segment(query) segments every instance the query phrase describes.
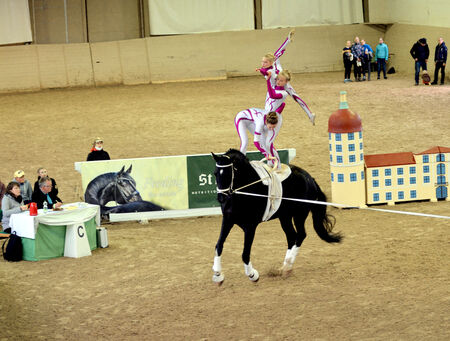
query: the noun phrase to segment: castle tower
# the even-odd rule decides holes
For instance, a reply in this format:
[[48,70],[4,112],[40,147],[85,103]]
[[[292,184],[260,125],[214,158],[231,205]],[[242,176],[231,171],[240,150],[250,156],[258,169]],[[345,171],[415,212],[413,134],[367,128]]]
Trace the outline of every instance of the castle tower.
[[363,146],[362,127],[361,119],[359,115],[350,111],[346,97],[346,91],[340,92],[340,103],[339,110],[333,113],[329,118],[328,124],[329,140],[330,163],[332,198],[332,202],[337,203],[360,207],[366,206],[366,199]]

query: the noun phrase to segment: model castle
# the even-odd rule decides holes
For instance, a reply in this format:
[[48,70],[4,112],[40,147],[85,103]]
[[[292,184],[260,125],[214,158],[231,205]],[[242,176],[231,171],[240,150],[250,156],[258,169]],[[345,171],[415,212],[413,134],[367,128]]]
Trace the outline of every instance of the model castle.
[[339,110],[333,113],[329,118],[328,124],[332,202],[359,207],[364,207],[369,204],[386,204],[393,205],[397,202],[424,200],[436,201],[440,199],[450,200],[448,193],[448,185],[450,153],[450,148],[437,146],[419,153],[405,152],[384,154],[364,155],[362,124],[360,116],[349,110],[345,90],[340,95],[340,103]]

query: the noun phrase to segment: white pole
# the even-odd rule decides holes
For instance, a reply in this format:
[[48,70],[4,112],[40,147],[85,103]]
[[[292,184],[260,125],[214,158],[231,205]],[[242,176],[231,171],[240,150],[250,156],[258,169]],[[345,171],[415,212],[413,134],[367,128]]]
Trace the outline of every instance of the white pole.
[[67,8],[67,0],[64,0],[64,7],[65,23],[65,29],[66,43],[69,43],[68,30],[68,25]]

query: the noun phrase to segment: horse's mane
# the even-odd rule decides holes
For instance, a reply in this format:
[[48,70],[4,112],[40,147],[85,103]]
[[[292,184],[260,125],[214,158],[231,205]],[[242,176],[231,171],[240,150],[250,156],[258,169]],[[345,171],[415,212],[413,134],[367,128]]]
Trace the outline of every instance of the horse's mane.
[[224,154],[231,158],[232,161],[244,165],[249,165],[249,161],[245,154],[244,154],[238,150],[231,148]]

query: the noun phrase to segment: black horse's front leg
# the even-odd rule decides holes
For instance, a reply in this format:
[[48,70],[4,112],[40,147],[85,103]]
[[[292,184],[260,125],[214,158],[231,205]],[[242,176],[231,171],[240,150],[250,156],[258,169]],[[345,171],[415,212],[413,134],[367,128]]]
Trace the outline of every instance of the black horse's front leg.
[[244,263],[245,274],[248,276],[251,281],[256,282],[259,280],[259,274],[257,270],[253,268],[252,264],[250,260],[250,256],[252,244],[253,243],[257,224],[253,224],[243,227],[243,229],[245,234],[244,239],[244,247],[242,255],[242,259]]
[[224,276],[222,272],[221,261],[221,255],[223,251],[223,247],[224,243],[232,228],[234,224],[228,216],[224,215],[223,217],[221,231],[219,238],[216,245],[215,252],[214,261],[212,269],[214,273],[212,278],[213,282],[217,283],[217,284],[221,285],[224,280]]

